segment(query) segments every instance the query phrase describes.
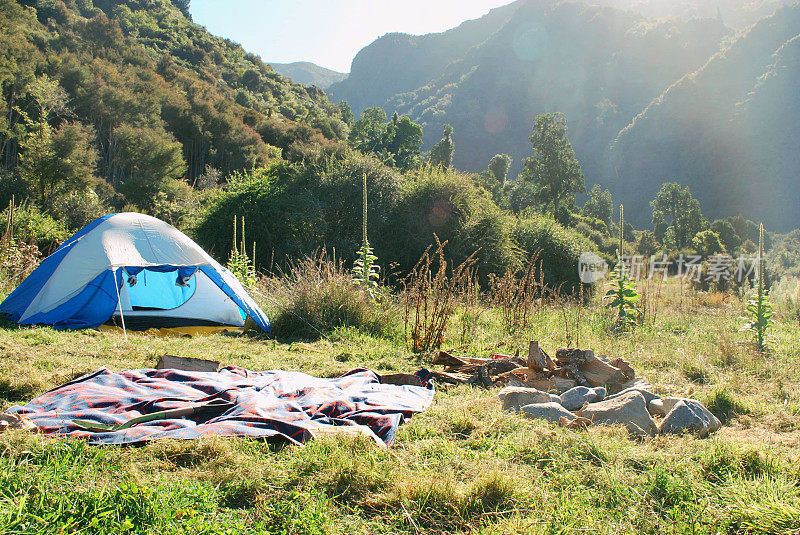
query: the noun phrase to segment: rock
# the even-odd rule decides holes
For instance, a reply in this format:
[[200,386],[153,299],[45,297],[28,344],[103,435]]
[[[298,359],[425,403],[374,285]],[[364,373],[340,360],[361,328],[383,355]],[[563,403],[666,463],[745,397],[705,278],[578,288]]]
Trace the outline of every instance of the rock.
[[521,410],[526,417],[533,418],[542,419],[563,425],[562,419],[568,423],[576,419],[576,416],[567,410],[558,403],[551,402],[545,403],[536,403],[523,406]]
[[551,403],[551,395],[547,393],[534,388],[521,387],[515,386],[502,388],[498,394],[498,398],[501,400],[504,410],[519,410],[526,405],[541,403]]
[[702,438],[718,430],[721,426],[721,421],[701,403],[697,400],[685,399],[680,399],[670,410],[661,424],[659,431],[662,434],[682,434],[688,432],[696,433]]
[[669,413],[676,404],[686,398],[667,397],[666,398],[651,400],[648,404],[648,409],[652,415],[665,416]]
[[606,399],[613,399],[620,396],[624,395],[630,392],[636,392],[641,393],[649,407],[650,401],[661,399],[659,395],[655,394],[648,390],[644,388],[638,387],[633,387],[631,388],[627,388],[621,391],[608,396]]
[[553,402],[560,404],[561,404],[561,397],[555,394],[549,394],[550,396],[550,401]]
[[560,397],[560,402],[567,410],[574,411],[581,409],[587,403],[592,403],[602,401],[606,395],[606,389],[602,387],[589,388],[584,386],[578,386],[563,393]]
[[645,390],[651,393],[652,385],[642,378],[635,378],[623,383],[615,383],[606,385],[610,394],[616,395],[629,390]]
[[653,435],[659,430],[648,412],[646,399],[643,394],[637,391],[631,391],[597,403],[590,404],[576,415],[592,420],[593,424],[624,425],[632,435]]

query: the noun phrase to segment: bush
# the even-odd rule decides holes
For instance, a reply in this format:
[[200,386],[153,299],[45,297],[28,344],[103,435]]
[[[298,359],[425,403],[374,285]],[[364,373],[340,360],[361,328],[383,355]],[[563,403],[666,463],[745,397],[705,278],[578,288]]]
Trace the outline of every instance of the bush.
[[259,268],[287,267],[289,260],[309,255],[321,247],[349,262],[353,260],[362,240],[361,218],[362,176],[367,175],[369,207],[369,242],[385,267],[395,262],[401,272],[409,272],[428,246],[435,242],[434,234],[447,243],[449,259],[459,264],[478,249],[478,272],[485,277],[488,273],[504,271],[515,259],[513,243],[510,238],[511,217],[505,214],[488,198],[484,197],[468,176],[440,170],[426,170],[404,180],[376,160],[353,152],[328,154],[324,152],[300,163],[282,163],[235,178],[213,204],[197,228],[196,235],[201,245],[218,257],[227,258],[232,242],[231,222],[235,216],[244,216],[248,227],[248,240],[256,242],[261,254],[256,260]]
[[88,188],[82,191],[74,191],[69,194],[54,200],[50,210],[60,222],[64,223],[68,229],[75,231],[80,229],[96,219],[105,215],[111,210],[103,204],[96,192]]
[[409,272],[428,247],[436,242],[436,236],[442,243],[447,242],[448,260],[455,265],[461,263],[478,250],[476,269],[484,282],[490,273],[502,273],[517,260],[509,230],[513,225],[513,219],[501,211],[490,198],[484,196],[469,176],[455,173],[447,170],[427,168],[419,172],[415,179],[405,182],[399,200],[385,226],[375,237],[373,243],[377,255],[385,261],[396,261],[403,272]]
[[794,321],[800,320],[800,279],[793,276],[785,276],[773,284],[770,296],[775,310],[785,318]]
[[[288,269],[290,260],[310,255],[321,247],[352,261],[361,244],[361,197],[363,174],[367,175],[369,202],[370,241],[375,240],[387,225],[386,221],[395,204],[399,189],[399,177],[372,158],[350,153],[345,157],[323,157],[302,163],[282,163],[231,178],[225,192],[216,197],[196,229],[197,240],[207,250],[219,258],[227,258],[232,245],[232,221],[235,216],[244,217],[248,227],[248,245],[254,240],[261,254],[255,259],[259,269],[272,269],[276,266]],[[378,258],[385,258],[379,248],[375,247]]]
[[340,327],[352,327],[373,335],[391,337],[398,332],[397,316],[389,304],[374,301],[366,291],[356,285],[342,263],[329,260],[323,252],[296,262],[286,277],[266,280],[263,284],[266,293],[277,298],[281,303],[281,308],[272,319],[272,331],[276,337],[287,339],[315,339]]
[[[36,246],[44,255],[49,255],[69,237],[70,233],[63,223],[42,212],[36,207],[25,204],[15,207],[13,211],[13,236],[16,241]],[[0,232],[5,232],[9,217],[10,209],[6,207],[0,214]]]
[[[528,216],[519,220],[513,231],[513,237],[517,245],[529,255],[537,254],[542,264],[542,270],[545,284],[552,289],[560,288],[562,292],[570,295],[576,292],[580,286],[579,258],[582,253],[588,251],[597,253],[595,246],[586,238],[574,231],[564,228],[551,218],[544,216]],[[585,285],[584,290],[591,292],[591,285]]]

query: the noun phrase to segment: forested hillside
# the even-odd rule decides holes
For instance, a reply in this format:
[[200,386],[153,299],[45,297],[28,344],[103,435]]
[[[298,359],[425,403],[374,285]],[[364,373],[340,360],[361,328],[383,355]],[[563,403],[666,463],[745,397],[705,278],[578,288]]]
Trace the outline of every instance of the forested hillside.
[[[606,149],[621,128],[666,87],[686,73],[699,68],[731,32],[714,18],[687,22],[670,21],[653,23],[636,14],[578,3],[553,4],[546,1],[526,1],[516,3],[512,18],[500,20],[494,12],[492,19],[500,23],[486,40],[449,63],[443,70],[427,72],[429,82],[409,92],[400,91],[383,103],[377,93],[369,103],[407,114],[426,128],[426,147],[437,141],[443,124],[452,124],[457,148],[455,156],[455,167],[476,171],[484,168],[495,153],[509,153],[514,159],[512,177],[521,169],[520,161],[530,153],[528,138],[536,114],[561,111],[570,122],[570,136],[590,183],[602,182],[600,174],[605,167]],[[345,83],[331,87],[334,97],[347,98],[358,110],[362,102],[357,95],[342,92]],[[348,83],[360,86],[357,56]],[[383,64],[393,64],[402,51],[383,58]],[[426,36],[418,39],[433,40],[436,36]],[[488,24],[489,16],[481,23]]]
[[800,31],[800,5],[783,8],[757,24],[697,71],[681,79],[655,100],[622,131],[612,148],[611,168],[607,173],[613,191],[634,193],[631,204],[645,209],[646,201],[665,179],[676,179],[689,185],[712,214],[716,216],[739,212],[762,218],[772,228],[786,230],[796,227],[800,221],[799,145],[800,131],[798,35]]
[[[779,3],[724,2],[717,14],[707,18],[689,19],[693,13],[709,15],[701,3],[674,4],[668,14],[682,17],[655,21],[635,12],[658,13],[669,6],[654,3],[611,2],[627,10],[576,3],[555,3],[543,0],[521,0],[443,34],[420,36],[387,35],[361,51],[354,61],[350,78],[330,88],[334,99],[344,98],[358,111],[371,105],[408,115],[424,127],[426,150],[439,140],[444,124],[452,124],[456,167],[477,172],[485,169],[494,154],[506,153],[512,156],[511,179],[522,170],[522,159],[530,155],[528,139],[535,115],[563,111],[569,123],[569,135],[588,181],[610,188],[614,197],[630,206],[629,217],[637,226],[650,224],[649,202],[663,182],[674,181],[692,187],[711,216],[721,217],[741,212],[749,217],[763,219],[775,230],[787,230],[800,224],[800,213],[789,208],[799,170],[794,143],[798,114],[791,39],[800,33],[796,6],[787,7],[742,34],[729,27],[775,6]],[[438,58],[428,64],[406,61],[411,52],[424,51],[426,57]],[[394,77],[370,77],[378,65],[395,71]],[[777,192],[786,193],[778,211],[770,202]],[[461,48],[448,45],[458,35]]]
[[24,198],[28,187],[43,207],[64,201],[66,193],[82,191],[79,184],[98,190],[101,200],[120,210],[128,202],[144,209],[185,200],[192,185],[198,188],[214,185],[230,173],[269,163],[294,146],[343,138],[348,133],[340,112],[321,90],[292,83],[232,42],[211,35],[188,19],[187,3],[158,0],[92,1],[79,0],[0,0],[0,80],[3,97],[0,101],[0,168],[4,177],[0,187],[0,202],[7,204],[11,194]]

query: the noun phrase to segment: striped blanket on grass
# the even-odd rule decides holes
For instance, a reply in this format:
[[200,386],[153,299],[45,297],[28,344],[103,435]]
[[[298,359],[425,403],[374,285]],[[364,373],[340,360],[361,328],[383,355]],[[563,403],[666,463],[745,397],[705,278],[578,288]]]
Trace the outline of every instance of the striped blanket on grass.
[[[27,416],[43,433],[85,439],[94,444],[130,444],[165,438],[188,439],[211,435],[259,437],[299,443],[339,426],[351,426],[383,443],[391,443],[400,424],[415,413],[424,411],[432,401],[435,392],[425,369],[417,373],[423,386],[384,384],[376,374],[364,369],[356,369],[336,379],[324,379],[297,372],[281,371],[255,372],[232,366],[216,372],[192,372],[177,370],[132,370],[115,373],[103,368],[43,394],[23,406],[12,407],[6,412]],[[143,415],[207,403],[210,409],[186,417],[158,420],[139,424],[123,430],[99,432],[81,426],[80,421],[111,425],[120,424]]]

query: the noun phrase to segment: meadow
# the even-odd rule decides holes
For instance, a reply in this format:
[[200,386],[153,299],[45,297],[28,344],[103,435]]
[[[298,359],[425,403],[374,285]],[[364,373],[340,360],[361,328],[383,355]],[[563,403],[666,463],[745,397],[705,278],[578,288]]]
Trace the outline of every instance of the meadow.
[[[748,334],[739,332],[743,305],[735,294],[697,292],[675,280],[640,284],[647,312],[642,325],[627,333],[612,334],[599,292],[583,308],[568,300],[549,301],[533,310],[527,326],[508,333],[499,309],[479,301],[458,305],[446,332],[444,347],[463,355],[485,356],[493,352],[513,353],[535,338],[548,350],[571,346],[594,349],[599,354],[625,357],[659,394],[702,399],[724,422],[724,427],[709,439],[664,436],[632,441],[623,429],[599,426],[576,432],[502,411],[495,392],[467,386],[438,385],[434,405],[402,426],[392,447],[382,450],[364,440],[330,437],[299,447],[232,438],[153,442],[142,447],[93,447],[81,442],[18,432],[0,434],[0,530],[4,533],[264,533],[287,534],[336,533],[796,533],[800,526],[800,362],[800,338],[796,319],[776,318],[774,348],[765,356],[751,347]],[[430,365],[431,354],[412,354],[398,318],[393,332],[373,336],[353,327],[338,327],[317,340],[292,340],[253,334],[176,338],[94,331],[66,332],[4,323],[0,329],[0,398],[3,407],[21,403],[86,372],[103,367],[113,370],[153,367],[162,354],[209,358],[255,370],[286,369],[332,378],[354,368],[412,372]],[[276,301],[270,298],[263,306],[279,317]]]

